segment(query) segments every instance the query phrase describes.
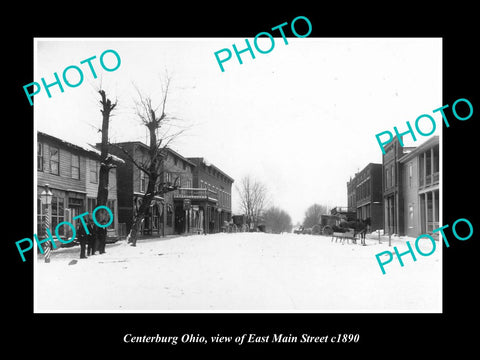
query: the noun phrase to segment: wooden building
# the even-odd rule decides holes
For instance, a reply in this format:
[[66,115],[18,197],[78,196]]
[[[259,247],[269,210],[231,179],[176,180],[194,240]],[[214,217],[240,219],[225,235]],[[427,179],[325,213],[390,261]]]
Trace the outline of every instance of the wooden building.
[[[433,230],[439,227],[440,196],[439,185],[440,180],[439,171],[439,136],[433,136],[430,139],[399,159],[403,178],[402,183],[402,189],[404,205],[404,234],[409,236],[416,237],[422,234],[432,234]],[[434,233],[433,236],[438,236],[438,233]]]
[[[87,211],[91,212],[96,206],[96,195],[98,184],[98,165],[100,157],[98,151],[92,147],[81,146],[70,143],[42,132],[37,132],[37,155],[36,159],[37,175],[36,181],[37,191],[37,235],[44,234],[44,227],[47,211],[49,216],[49,227],[52,233],[59,222],[67,221],[77,226],[78,220],[73,220],[73,218]],[[108,206],[114,215],[114,221],[107,229],[110,240],[117,238],[118,221],[116,181],[117,177],[114,169],[110,175],[108,199]],[[53,195],[51,205],[47,208],[41,203],[40,195],[47,184]],[[60,226],[58,233],[63,238],[71,238],[71,229],[67,226]],[[117,159],[118,164],[121,159]]]

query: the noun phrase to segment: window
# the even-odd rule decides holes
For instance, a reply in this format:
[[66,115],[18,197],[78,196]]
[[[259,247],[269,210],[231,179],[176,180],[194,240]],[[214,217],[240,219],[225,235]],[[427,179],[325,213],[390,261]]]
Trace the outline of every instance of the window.
[[[390,174],[389,169],[386,169],[385,172],[385,188],[387,189],[390,185],[389,186],[390,182]],[[358,200],[358,197],[357,198]]]
[[142,171],[140,171],[140,192],[145,192],[146,190],[146,176],[144,172]]
[[167,173],[166,171],[164,176],[165,178],[164,182],[166,183],[170,183],[171,185],[172,181],[172,174],[168,172]]
[[[60,197],[54,196],[52,197],[51,208],[51,220],[50,229],[55,229],[58,224],[64,221],[64,199]],[[65,226],[60,226],[58,230],[59,234],[60,235],[64,235],[64,232]]]
[[43,171],[43,144],[41,143],[37,143],[37,170],[39,171]]
[[94,160],[90,160],[90,183],[98,183],[98,162]]
[[409,163],[408,168],[408,180],[409,188],[413,187],[412,186],[413,167],[412,163]]
[[91,214],[96,207],[96,198],[87,198],[87,211]]
[[395,169],[393,163],[391,166],[391,186],[395,186],[396,185],[395,174]]
[[58,148],[50,147],[50,173],[52,174],[59,175],[59,150]]
[[79,156],[77,155],[73,155],[72,153],[71,158],[71,175],[73,179],[80,179],[80,165]]

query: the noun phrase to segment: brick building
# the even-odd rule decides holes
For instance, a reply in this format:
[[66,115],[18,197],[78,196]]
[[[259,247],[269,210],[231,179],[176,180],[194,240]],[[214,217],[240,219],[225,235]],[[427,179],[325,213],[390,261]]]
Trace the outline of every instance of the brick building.
[[[119,222],[126,224],[126,233],[130,231],[135,216],[143,200],[148,184],[148,176],[135,165],[131,159],[140,164],[148,160],[149,147],[143,143],[138,141],[117,143],[110,147],[110,152],[122,158],[126,162],[117,168],[118,201]],[[179,211],[175,212],[175,205],[173,193],[167,193],[162,196],[155,195],[145,217],[140,230],[140,234],[149,235],[167,235],[183,232],[183,217]],[[157,180],[156,189],[163,183],[171,185],[175,184],[184,187],[190,187],[192,183],[192,172],[195,165],[179,154],[170,149],[165,149],[165,155],[163,156],[161,173]]]
[[382,164],[369,163],[366,167],[356,174],[347,184],[348,208],[353,209],[356,213],[356,219],[361,220],[370,219],[370,231],[372,231],[383,228],[383,213],[382,202],[383,198],[382,193]]

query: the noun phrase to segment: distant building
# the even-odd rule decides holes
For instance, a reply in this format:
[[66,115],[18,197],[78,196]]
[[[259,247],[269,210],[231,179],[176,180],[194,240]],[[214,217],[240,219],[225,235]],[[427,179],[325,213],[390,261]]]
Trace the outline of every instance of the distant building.
[[[99,152],[93,148],[78,146],[42,132],[37,132],[37,234],[40,236],[44,234],[46,215],[49,215],[49,227],[53,232],[58,223],[68,221],[77,227],[78,221],[73,218],[87,211],[91,213],[96,206],[96,197],[98,186]],[[118,223],[116,171],[112,168],[110,175],[108,198],[107,204],[114,216],[114,220],[107,230],[107,237],[116,239],[118,235]],[[40,195],[47,184],[53,195],[51,204],[48,209],[41,203]],[[71,238],[71,229],[67,226],[62,226],[57,230],[62,238]],[[121,160],[117,158],[116,163],[120,164]]]
[[382,202],[383,198],[382,193],[382,164],[369,163],[366,167],[356,174],[347,184],[347,189],[348,207],[356,212],[356,220],[363,220],[370,219],[370,231],[374,231],[378,229],[383,229],[383,209]]

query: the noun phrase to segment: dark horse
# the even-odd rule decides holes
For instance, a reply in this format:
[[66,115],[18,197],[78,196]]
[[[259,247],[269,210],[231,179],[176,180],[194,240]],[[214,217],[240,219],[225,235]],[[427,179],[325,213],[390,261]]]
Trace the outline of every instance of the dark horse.
[[355,231],[355,235],[358,234],[360,235],[361,243],[364,247],[366,245],[365,241],[365,237],[368,230],[370,226],[370,218],[366,218],[365,220],[357,220],[355,223],[355,228],[354,226]]

